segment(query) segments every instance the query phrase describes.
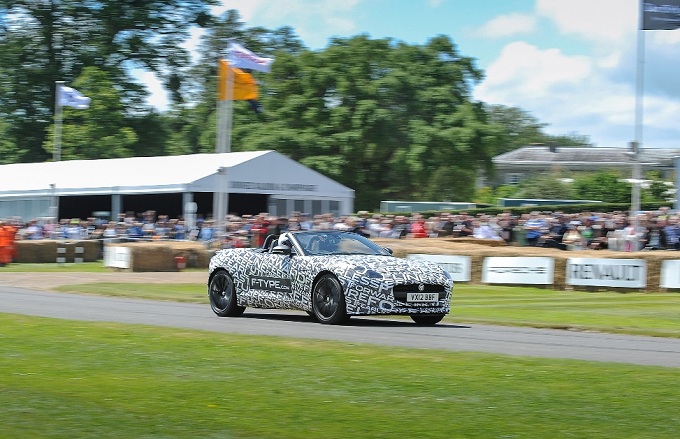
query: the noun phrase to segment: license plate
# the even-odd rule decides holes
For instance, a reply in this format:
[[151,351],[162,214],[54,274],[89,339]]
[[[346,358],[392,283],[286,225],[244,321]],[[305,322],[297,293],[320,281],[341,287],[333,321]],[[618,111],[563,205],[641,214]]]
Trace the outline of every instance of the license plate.
[[407,293],[407,302],[434,302],[438,301],[438,293]]

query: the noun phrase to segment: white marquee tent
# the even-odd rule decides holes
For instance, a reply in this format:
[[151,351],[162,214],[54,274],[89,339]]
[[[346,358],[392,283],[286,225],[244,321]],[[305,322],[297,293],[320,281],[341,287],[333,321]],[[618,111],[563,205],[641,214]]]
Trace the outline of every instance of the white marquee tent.
[[240,213],[260,213],[239,211],[247,208],[231,199],[239,195],[241,201],[249,196],[258,197],[259,203],[246,203],[251,209],[256,207],[273,215],[288,215],[294,210],[313,214],[330,212],[339,215],[349,214],[353,211],[354,191],[315,171],[275,151],[230,152],[229,153],[68,161],[0,165],[0,217],[20,216],[25,219],[51,216],[70,217],[67,212],[60,216],[59,209],[74,210],[73,206],[90,211],[106,211],[113,217],[129,210],[127,201],[135,196],[144,196],[148,204],[164,198],[174,206],[165,206],[182,214],[194,210],[207,215],[213,212],[213,193],[229,194],[226,211]]

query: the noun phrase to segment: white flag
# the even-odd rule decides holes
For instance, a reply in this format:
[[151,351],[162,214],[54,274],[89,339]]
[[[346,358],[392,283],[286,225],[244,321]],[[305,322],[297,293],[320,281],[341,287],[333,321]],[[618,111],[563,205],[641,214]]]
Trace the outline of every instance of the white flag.
[[88,109],[91,99],[85,96],[78,91],[70,87],[59,85],[57,87],[57,96],[58,104],[62,106],[72,107],[78,109]]
[[230,42],[227,50],[228,54],[228,60],[233,67],[249,69],[267,73],[271,71],[271,66],[274,61],[274,58],[265,58],[259,56],[237,43]]

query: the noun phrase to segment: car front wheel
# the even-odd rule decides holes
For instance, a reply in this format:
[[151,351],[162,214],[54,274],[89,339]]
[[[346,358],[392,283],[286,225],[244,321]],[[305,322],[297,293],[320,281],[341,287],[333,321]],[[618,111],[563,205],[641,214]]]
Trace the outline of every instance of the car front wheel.
[[214,313],[221,317],[236,317],[243,314],[245,307],[237,305],[236,290],[232,277],[225,270],[220,270],[214,274],[209,284],[209,295],[211,307]]
[[444,318],[444,314],[414,314],[410,316],[414,322],[419,325],[425,326],[429,326],[434,325],[440,322]]
[[327,324],[339,324],[347,321],[349,317],[346,312],[345,300],[341,285],[335,276],[329,274],[325,274],[315,283],[312,294],[313,310],[315,316],[320,323]]

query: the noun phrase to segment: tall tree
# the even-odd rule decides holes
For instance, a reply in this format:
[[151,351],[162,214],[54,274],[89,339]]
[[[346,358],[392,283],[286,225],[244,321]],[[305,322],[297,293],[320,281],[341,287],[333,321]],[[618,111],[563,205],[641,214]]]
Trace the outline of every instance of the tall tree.
[[574,184],[574,191],[580,199],[597,200],[612,203],[629,203],[631,200],[631,184],[623,182],[624,177],[615,171],[603,171],[594,173],[588,173],[575,179]]
[[446,36],[435,37],[424,46],[414,46],[385,39],[374,40],[363,34],[349,39],[333,39],[327,49],[317,52],[305,51],[298,54],[277,54],[272,73],[263,78],[267,92],[264,103],[268,117],[258,130],[249,129],[237,142],[238,147],[250,149],[273,148],[353,188],[369,188],[357,192],[356,202],[357,208],[376,209],[381,200],[398,198],[471,199],[477,169],[488,168],[494,150],[495,134],[481,106],[471,100],[471,85],[483,77],[471,58],[461,56],[453,42]]
[[[94,67],[86,67],[74,83],[75,87],[92,99],[90,109],[78,109],[64,108],[64,120],[62,125],[61,148],[61,155],[64,160],[128,157],[132,156],[132,147],[137,140],[137,136],[132,128],[125,126],[124,119],[125,113],[119,92],[115,89],[106,72]],[[44,147],[47,152],[52,153],[54,144],[54,134],[52,130],[46,140]]]
[[572,133],[556,136],[546,134],[545,130],[548,124],[541,122],[528,112],[518,107],[510,106],[485,104],[484,108],[488,115],[488,122],[497,126],[499,138],[497,154],[501,154],[535,143],[553,143],[557,146],[567,147],[572,146],[592,146],[588,136]]
[[277,58],[271,73],[257,75],[264,114],[255,114],[240,102],[235,105],[232,135],[232,151],[274,149],[348,186],[358,190],[355,204],[358,208],[375,209],[381,200],[394,198],[471,199],[477,171],[490,168],[497,138],[496,127],[486,121],[487,116],[481,104],[471,101],[471,86],[483,77],[472,58],[461,56],[455,44],[446,36],[435,37],[424,46],[413,46],[387,39],[374,40],[365,35],[344,39],[333,39],[325,50],[309,51],[297,42],[297,37],[286,27],[270,33],[260,28],[246,29],[234,11],[227,12],[206,37],[201,48],[203,62],[194,71],[195,96],[201,101],[192,112],[202,116],[186,118],[187,123],[205,121],[201,130],[182,128],[185,133],[202,133],[199,143],[202,151],[214,151],[215,61],[231,37],[257,53]]
[[136,82],[130,72],[135,68],[149,69],[160,78],[175,100],[181,100],[179,92],[186,68],[189,64],[189,54],[182,45],[192,27],[208,25],[210,20],[208,6],[217,4],[217,0],[133,0],[129,1],[63,0],[42,1],[28,0],[0,0],[0,64],[8,67],[0,69],[0,116],[7,118],[19,150],[27,152],[21,160],[38,161],[48,158],[42,147],[54,106],[54,85],[59,79],[71,84],[86,66],[95,67],[108,73],[110,79],[120,91],[126,110],[133,114],[145,114],[152,110],[145,104],[146,92],[144,86]]

